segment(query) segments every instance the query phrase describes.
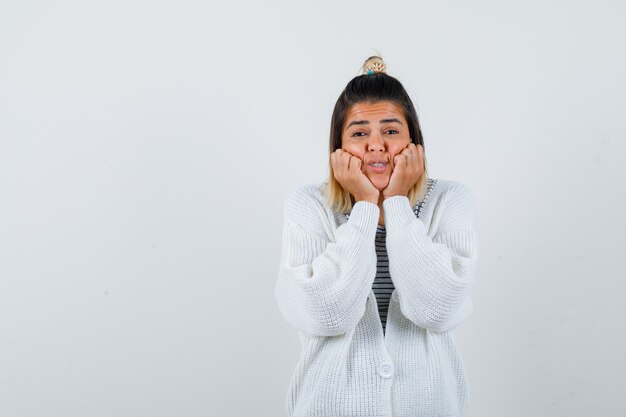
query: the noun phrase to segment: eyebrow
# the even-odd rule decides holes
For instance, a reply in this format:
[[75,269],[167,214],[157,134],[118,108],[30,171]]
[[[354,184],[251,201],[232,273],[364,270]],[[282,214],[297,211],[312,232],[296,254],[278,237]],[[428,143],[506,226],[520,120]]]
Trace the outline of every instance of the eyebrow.
[[[354,125],[364,125],[369,124],[369,121],[365,120],[357,120],[350,122],[350,124],[345,128],[348,128]],[[389,119],[384,119],[380,120],[380,123],[394,123],[392,122],[398,123],[402,125],[402,123],[399,119],[395,118],[387,118]]]

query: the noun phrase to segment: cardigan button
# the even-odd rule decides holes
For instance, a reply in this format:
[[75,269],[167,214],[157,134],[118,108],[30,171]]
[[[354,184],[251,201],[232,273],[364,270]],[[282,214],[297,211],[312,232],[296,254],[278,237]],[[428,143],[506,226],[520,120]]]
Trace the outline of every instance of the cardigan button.
[[389,363],[385,362],[384,362],[379,365],[378,372],[383,378],[390,378],[393,374],[393,365]]

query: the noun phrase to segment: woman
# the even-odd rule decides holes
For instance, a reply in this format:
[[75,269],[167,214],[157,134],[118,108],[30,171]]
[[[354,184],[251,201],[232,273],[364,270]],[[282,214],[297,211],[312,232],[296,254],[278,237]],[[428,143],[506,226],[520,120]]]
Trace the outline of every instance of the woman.
[[331,120],[330,149],[330,175],[325,183],[300,186],[285,201],[282,253],[275,293],[281,313],[299,332],[302,352],[289,387],[287,409],[290,416],[344,417],[465,416],[469,392],[465,369],[455,341],[454,330],[472,311],[471,293],[478,254],[478,242],[475,230],[473,198],[468,188],[458,181],[431,178],[427,176],[422,137],[414,106],[400,82],[387,74],[381,57],[371,57],[364,64],[364,73],[350,81],[338,99]]

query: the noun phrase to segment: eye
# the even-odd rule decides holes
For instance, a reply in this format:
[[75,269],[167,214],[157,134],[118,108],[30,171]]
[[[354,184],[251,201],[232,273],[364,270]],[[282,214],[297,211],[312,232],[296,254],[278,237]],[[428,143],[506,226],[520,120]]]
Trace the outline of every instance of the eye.
[[398,134],[398,131],[394,129],[390,129],[386,131],[386,133],[394,135],[394,134]]
[[352,137],[360,137],[365,135],[365,132],[359,131],[352,133]]

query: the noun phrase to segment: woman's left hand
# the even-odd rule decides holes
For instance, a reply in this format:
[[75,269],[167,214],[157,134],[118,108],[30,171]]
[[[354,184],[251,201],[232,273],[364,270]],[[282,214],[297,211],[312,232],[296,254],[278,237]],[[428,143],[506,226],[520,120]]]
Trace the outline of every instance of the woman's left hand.
[[422,175],[424,171],[423,146],[410,143],[401,152],[394,156],[394,168],[388,184],[386,188],[382,190],[383,199],[396,195],[400,195],[407,196],[409,191]]

